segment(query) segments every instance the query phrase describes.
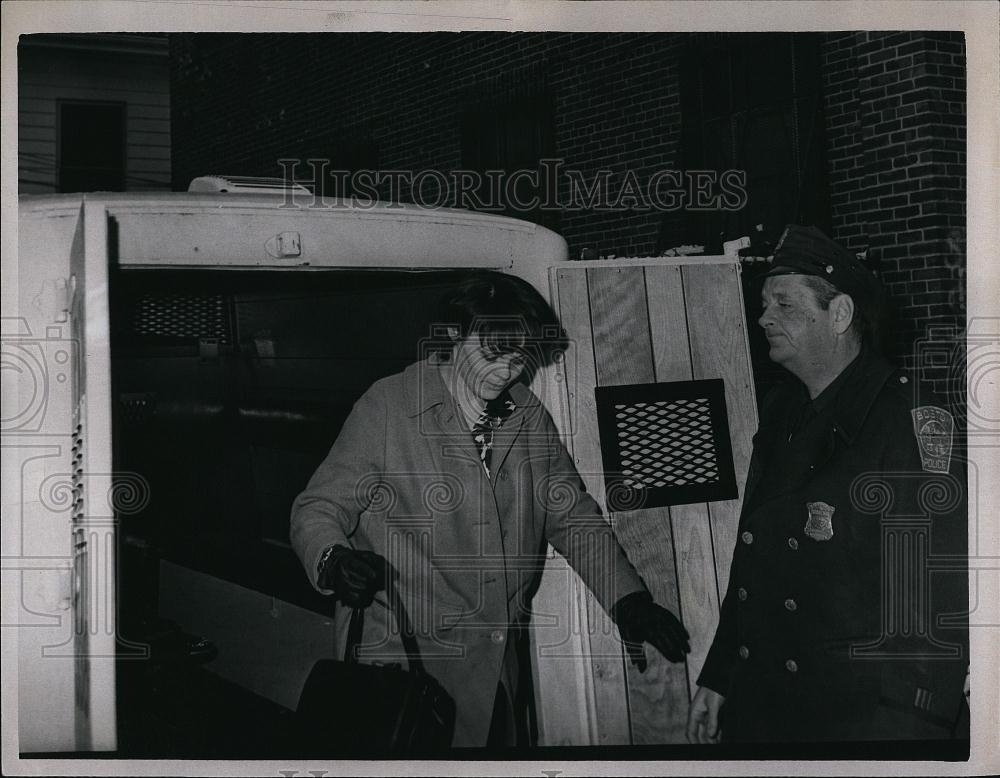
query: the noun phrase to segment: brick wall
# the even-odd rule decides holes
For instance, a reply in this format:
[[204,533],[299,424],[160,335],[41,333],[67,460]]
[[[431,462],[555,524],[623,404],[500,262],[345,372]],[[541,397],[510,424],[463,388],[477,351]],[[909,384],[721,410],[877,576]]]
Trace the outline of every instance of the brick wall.
[[[855,250],[870,247],[869,256],[879,271],[900,313],[900,325],[895,344],[896,354],[909,369],[919,368],[939,392],[950,393],[963,383],[961,366],[965,363],[956,339],[965,329],[965,199],[966,195],[965,88],[965,54],[963,33],[846,33],[825,35],[823,55],[828,133],[833,236]],[[952,358],[941,358],[950,349]]]
[[[359,135],[369,135],[380,170],[454,170],[461,167],[460,113],[469,102],[516,79],[544,78],[554,103],[554,151],[566,170],[577,170],[587,182],[601,168],[612,170],[609,188],[614,196],[627,169],[643,184],[657,169],[679,169],[680,114],[677,57],[678,36],[658,34],[484,33],[431,34],[247,35],[174,35],[172,53],[174,106],[174,188],[184,188],[193,176],[214,172],[245,175],[282,175],[276,160],[282,157],[335,157],[335,150]],[[662,213],[652,210],[563,210],[552,225],[568,240],[573,257],[585,246],[620,255],[646,255],[653,252],[663,224]],[[569,197],[569,180],[560,176],[559,200]]]
[[[688,38],[680,34],[476,33],[421,34],[253,35],[196,34],[172,36],[174,188],[184,188],[193,176],[213,172],[249,175],[280,175],[279,157],[331,158],[360,143],[362,157],[381,170],[455,170],[462,165],[461,126],[463,108],[486,94],[542,78],[553,102],[553,153],[588,180],[600,169],[612,170],[612,191],[630,170],[641,183],[659,169],[682,170],[680,92],[681,50]],[[901,327],[890,354],[911,368],[920,367],[940,392],[962,384],[960,354],[941,358],[964,327],[965,121],[965,60],[962,33],[835,33],[823,33],[821,64],[833,236],[855,250],[867,247],[899,310]],[[549,224],[567,238],[573,258],[585,247],[619,255],[650,255],[656,248],[685,242],[684,213],[636,210],[564,210]],[[929,344],[938,350],[933,366],[915,353]],[[563,179],[559,198],[569,196]]]

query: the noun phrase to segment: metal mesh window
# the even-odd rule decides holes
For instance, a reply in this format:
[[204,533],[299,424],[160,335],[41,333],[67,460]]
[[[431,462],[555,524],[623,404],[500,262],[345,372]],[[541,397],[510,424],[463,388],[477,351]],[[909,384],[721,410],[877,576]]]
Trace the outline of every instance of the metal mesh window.
[[178,339],[215,339],[222,344],[229,344],[231,337],[225,302],[222,295],[195,296],[191,295],[143,295],[134,302],[132,329],[136,335]]
[[713,380],[605,387],[595,389],[608,505],[609,510],[625,510],[733,498],[736,492],[723,381]]

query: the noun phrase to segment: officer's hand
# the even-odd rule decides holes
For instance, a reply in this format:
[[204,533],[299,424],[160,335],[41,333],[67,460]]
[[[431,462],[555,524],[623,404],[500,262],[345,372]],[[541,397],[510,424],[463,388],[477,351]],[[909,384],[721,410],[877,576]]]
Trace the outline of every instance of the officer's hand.
[[321,588],[333,590],[335,597],[349,607],[364,608],[371,604],[377,591],[385,589],[387,579],[393,570],[385,558],[371,551],[350,549],[343,546],[337,545],[320,572],[319,583]]
[[649,642],[664,656],[672,662],[680,662],[690,650],[689,634],[673,613],[654,603],[651,594],[644,590],[627,595],[619,600],[612,609],[611,616],[618,628],[633,664],[643,673],[646,668],[646,660],[642,642]]
[[689,743],[706,744],[718,743],[720,739],[719,722],[719,712],[725,698],[713,690],[699,686],[689,708],[686,736]]

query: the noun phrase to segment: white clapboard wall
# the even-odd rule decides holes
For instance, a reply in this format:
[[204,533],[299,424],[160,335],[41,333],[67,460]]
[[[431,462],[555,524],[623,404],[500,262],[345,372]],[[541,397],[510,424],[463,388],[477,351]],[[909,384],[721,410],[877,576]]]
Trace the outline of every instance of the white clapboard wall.
[[59,102],[88,102],[119,103],[125,106],[126,191],[171,190],[170,129],[170,92],[166,40],[154,37],[91,35],[87,36],[21,36],[18,54],[18,130],[19,190],[22,194],[58,193]]
[[[543,745],[682,744],[688,705],[717,624],[720,601],[725,592],[738,521],[740,499],[611,513],[609,517],[617,537],[658,602],[679,615],[691,634],[692,651],[685,664],[671,664],[648,646],[649,667],[643,675],[624,660],[618,635],[605,614],[561,560],[552,559],[536,603],[536,613],[576,602],[567,630],[535,629],[540,740]],[[737,486],[742,496],[757,419],[738,261],[724,256],[597,261],[562,265],[549,271],[553,301],[572,342],[565,363],[569,409],[560,421],[568,447],[590,493],[605,507],[603,470],[594,387],[721,378],[724,384]]]

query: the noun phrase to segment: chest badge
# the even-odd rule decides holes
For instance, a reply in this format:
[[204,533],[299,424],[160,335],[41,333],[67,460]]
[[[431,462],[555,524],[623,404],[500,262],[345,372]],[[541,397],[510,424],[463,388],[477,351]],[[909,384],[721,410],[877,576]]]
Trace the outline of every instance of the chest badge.
[[807,503],[808,519],[803,530],[806,535],[816,541],[829,541],[834,535],[832,520],[835,511],[835,507],[821,501]]

